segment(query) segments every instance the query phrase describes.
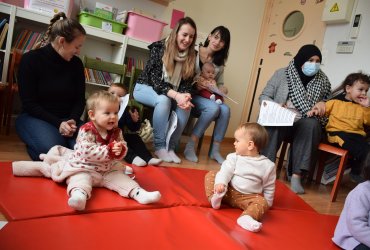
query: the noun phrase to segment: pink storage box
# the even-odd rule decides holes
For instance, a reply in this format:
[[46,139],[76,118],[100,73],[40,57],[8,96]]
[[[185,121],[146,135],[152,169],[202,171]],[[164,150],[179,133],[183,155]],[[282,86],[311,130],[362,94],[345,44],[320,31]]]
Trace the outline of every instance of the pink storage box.
[[127,28],[125,34],[130,37],[149,42],[152,42],[160,40],[163,30],[164,26],[168,24],[161,21],[141,15],[137,13],[129,11],[128,13]]

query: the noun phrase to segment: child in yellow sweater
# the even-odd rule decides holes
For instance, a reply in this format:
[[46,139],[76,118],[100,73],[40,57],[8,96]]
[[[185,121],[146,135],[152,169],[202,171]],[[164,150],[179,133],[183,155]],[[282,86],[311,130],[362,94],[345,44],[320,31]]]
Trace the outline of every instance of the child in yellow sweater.
[[[350,175],[355,182],[362,182],[363,180],[361,173],[363,162],[370,150],[370,146],[366,140],[366,134],[364,126],[370,126],[370,101],[367,94],[370,84],[370,76],[362,73],[353,73],[348,75],[340,87],[344,91],[325,103],[325,113],[329,118],[326,128],[329,143],[337,144],[348,151],[352,157],[349,162],[352,169]],[[308,116],[318,115],[318,108],[316,105],[312,110],[308,112]]]

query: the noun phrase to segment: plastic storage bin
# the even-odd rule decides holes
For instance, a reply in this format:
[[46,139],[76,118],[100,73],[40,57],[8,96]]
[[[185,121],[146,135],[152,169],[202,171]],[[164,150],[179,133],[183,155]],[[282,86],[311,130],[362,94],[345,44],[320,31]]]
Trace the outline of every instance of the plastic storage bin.
[[128,26],[126,24],[107,19],[103,18],[91,13],[81,11],[78,15],[79,19],[79,23],[88,25],[99,28],[102,28],[102,24],[103,22],[107,22],[112,24],[112,32],[118,33],[122,34],[124,28]]
[[137,13],[129,11],[128,13],[127,28],[125,34],[130,37],[136,38],[143,41],[152,42],[160,40],[163,30],[164,26],[168,24],[161,21],[141,15]]
[[24,8],[27,8],[37,10],[52,16],[57,13],[59,12],[63,12],[69,17],[70,17],[74,4],[74,0],[61,0],[57,1],[53,0],[24,0]]

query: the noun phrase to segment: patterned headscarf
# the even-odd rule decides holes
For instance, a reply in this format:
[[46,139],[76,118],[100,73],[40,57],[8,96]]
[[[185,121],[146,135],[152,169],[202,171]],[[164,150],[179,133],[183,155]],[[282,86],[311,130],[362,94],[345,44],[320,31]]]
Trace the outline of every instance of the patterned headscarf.
[[[323,100],[329,98],[331,91],[331,85],[328,78],[323,71],[319,70],[314,76],[308,77],[303,74],[301,67],[307,60],[313,56],[319,56],[321,62],[321,52],[316,46],[312,45],[305,45],[299,50],[297,54],[294,58],[289,64],[286,70],[287,80],[288,78],[289,97],[295,107],[302,115],[302,117],[306,117],[307,112],[311,110],[314,105],[318,102]],[[320,119],[321,124],[325,125],[327,119]]]

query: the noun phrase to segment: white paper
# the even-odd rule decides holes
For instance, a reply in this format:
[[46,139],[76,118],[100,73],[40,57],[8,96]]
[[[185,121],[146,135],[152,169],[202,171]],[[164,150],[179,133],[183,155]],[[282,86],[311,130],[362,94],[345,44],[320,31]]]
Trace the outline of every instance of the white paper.
[[128,104],[129,100],[129,94],[126,94],[126,95],[120,98],[120,109],[118,113],[118,118],[119,120],[122,116]]
[[274,102],[270,101],[262,101],[258,121],[259,124],[265,126],[293,126],[294,120],[296,113],[293,112],[288,109],[284,108],[280,105]]
[[211,91],[213,93],[217,94],[223,97],[228,99],[236,104],[238,104],[238,102],[237,102],[231,98],[227,95],[222,92],[215,86],[210,86],[208,87],[209,91]]
[[171,111],[173,112],[171,113],[167,128],[166,143],[166,149],[169,150],[169,144],[171,137],[173,133],[176,129],[177,125],[177,115],[175,111]]

